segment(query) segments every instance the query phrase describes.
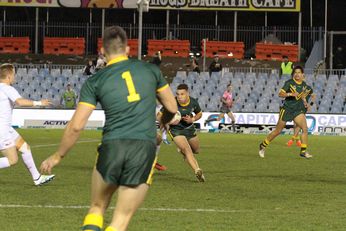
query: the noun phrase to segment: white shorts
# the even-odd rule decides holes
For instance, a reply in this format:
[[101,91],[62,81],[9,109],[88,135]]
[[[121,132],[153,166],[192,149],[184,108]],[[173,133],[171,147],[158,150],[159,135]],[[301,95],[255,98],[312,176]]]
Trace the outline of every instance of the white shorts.
[[8,128],[0,128],[0,150],[4,150],[12,147],[15,146],[15,142],[20,135],[16,132],[16,130],[11,127],[6,127]]

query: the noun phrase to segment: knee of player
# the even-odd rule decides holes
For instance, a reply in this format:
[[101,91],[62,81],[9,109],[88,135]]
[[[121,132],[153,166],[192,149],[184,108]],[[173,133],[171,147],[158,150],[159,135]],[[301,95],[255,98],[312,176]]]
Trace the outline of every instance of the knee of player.
[[18,157],[16,154],[15,156],[9,157],[8,156],[9,163],[12,167],[13,166],[17,164],[18,162]]
[[302,129],[302,133],[308,133],[308,128],[307,127],[303,127]]

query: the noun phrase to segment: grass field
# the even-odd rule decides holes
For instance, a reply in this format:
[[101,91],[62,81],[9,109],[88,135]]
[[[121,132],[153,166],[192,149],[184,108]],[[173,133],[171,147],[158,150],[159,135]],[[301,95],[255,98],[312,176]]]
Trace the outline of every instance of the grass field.
[[[271,144],[267,150],[265,159],[260,159],[257,153],[259,144],[265,137],[260,135],[218,134],[200,134],[201,144],[201,152],[197,157],[201,166],[204,170],[207,182],[198,184],[192,172],[176,151],[175,145],[163,145],[160,154],[160,163],[167,165],[169,170],[157,173],[147,199],[130,224],[129,231],[176,231],[189,230],[194,231],[267,230],[312,230],[346,230],[346,137],[310,136],[310,153],[314,155],[313,159],[303,159],[298,156],[299,149],[296,147],[286,148],[285,143],[290,136],[281,136]],[[95,149],[101,135],[99,131],[85,131],[77,145],[54,171],[57,176],[54,181],[44,187],[34,187],[30,177],[22,163],[9,169],[0,169],[0,217],[1,231],[69,231],[78,230],[89,205],[90,177],[95,158]],[[32,147],[37,164],[54,151],[62,133],[62,130],[18,130]],[[106,225],[110,221],[112,210],[108,210],[105,219]]]

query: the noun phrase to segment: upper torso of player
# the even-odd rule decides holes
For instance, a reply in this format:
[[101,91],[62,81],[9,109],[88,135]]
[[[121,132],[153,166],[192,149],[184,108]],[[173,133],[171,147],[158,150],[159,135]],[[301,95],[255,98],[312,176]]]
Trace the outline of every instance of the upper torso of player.
[[[183,117],[186,116],[193,116],[193,114],[198,115],[196,114],[202,113],[200,106],[197,100],[191,97],[190,96],[186,104],[180,104],[177,99],[177,101],[178,109],[181,114],[182,119]],[[178,129],[183,129],[188,128],[195,125],[187,123],[186,123],[183,119],[176,125],[171,125],[171,128]]]
[[12,122],[12,111],[16,100],[21,97],[17,90],[13,87],[9,85],[2,83],[0,83],[0,129],[2,129],[5,127],[10,127]]
[[130,60],[124,56],[111,60],[107,66],[88,79],[83,86],[81,90],[80,103],[95,106],[99,101],[105,113],[106,119],[103,131],[103,140],[127,138],[125,139],[134,139],[151,140],[155,143],[156,133],[156,128],[155,123],[156,117],[155,113],[156,103],[156,92],[168,86],[160,71],[155,65],[135,60]]
[[63,96],[65,101],[70,101],[74,100],[77,96],[75,92],[71,89],[72,90],[67,90],[65,91]]
[[284,108],[288,109],[297,110],[305,110],[304,101],[303,103],[303,99],[305,96],[308,100],[313,92],[312,88],[311,87],[307,85],[305,81],[299,82],[298,82],[293,79],[289,79],[291,80],[287,80],[281,90],[287,93],[293,93],[297,92],[299,96],[293,97],[286,97],[285,101],[284,102]]
[[222,101],[222,104],[225,106],[229,107],[229,106],[233,100],[233,97],[232,92],[230,92],[226,90],[223,94],[222,97],[224,100],[227,100],[225,101],[230,103],[228,104],[227,104]]

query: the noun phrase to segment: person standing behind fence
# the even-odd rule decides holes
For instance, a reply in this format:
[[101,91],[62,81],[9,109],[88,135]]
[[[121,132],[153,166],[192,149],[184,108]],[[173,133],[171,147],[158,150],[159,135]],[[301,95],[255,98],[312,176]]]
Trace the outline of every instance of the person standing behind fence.
[[289,61],[288,56],[283,56],[283,62],[281,64],[280,72],[280,76],[283,75],[291,75],[293,71],[294,65],[293,67],[293,63]]

